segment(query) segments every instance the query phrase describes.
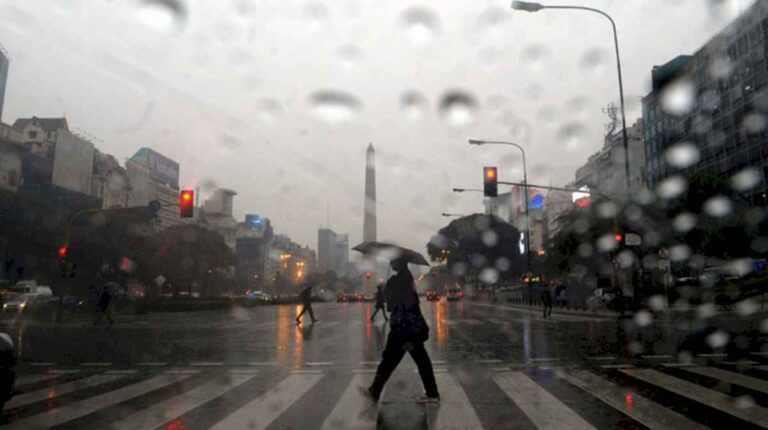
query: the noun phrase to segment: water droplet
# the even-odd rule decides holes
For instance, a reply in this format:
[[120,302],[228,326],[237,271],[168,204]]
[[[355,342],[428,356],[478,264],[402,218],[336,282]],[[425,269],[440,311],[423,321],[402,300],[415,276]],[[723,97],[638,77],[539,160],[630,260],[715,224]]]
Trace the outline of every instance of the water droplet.
[[731,213],[732,209],[732,202],[726,197],[721,195],[717,195],[706,200],[703,206],[704,212],[711,216],[716,218],[723,217]]
[[692,213],[688,212],[684,212],[679,214],[675,217],[673,222],[673,226],[676,231],[681,233],[685,233],[689,231],[696,226],[696,216]]
[[501,272],[504,272],[510,269],[510,263],[509,259],[502,257],[501,257],[496,260],[495,265],[496,269]]
[[137,14],[138,20],[148,26],[154,29],[170,33],[180,31],[185,23],[187,16],[187,11],[185,3],[180,0],[141,0]]
[[252,1],[253,0],[235,0],[232,2],[232,6],[235,12],[240,16],[244,18],[248,17],[253,14],[256,8]]
[[583,124],[579,122],[574,122],[572,123],[567,123],[560,128],[558,132],[558,141],[564,145],[565,149],[570,151],[582,149],[589,139],[589,132]]
[[581,56],[579,63],[580,68],[595,77],[601,76],[605,72],[606,66],[610,56],[608,52],[602,48],[594,47],[585,51]]
[[478,53],[478,61],[482,64],[490,68],[494,68],[496,67],[501,56],[501,51],[495,48],[490,47],[481,49]]
[[750,113],[744,117],[743,121],[743,125],[746,131],[751,134],[756,134],[761,132],[765,130],[768,124],[768,120],[766,119],[765,115],[758,113]]
[[264,99],[259,102],[257,109],[258,109],[258,117],[261,121],[266,122],[274,122],[282,113],[282,108],[279,102],[273,99]]
[[553,106],[543,106],[537,113],[537,117],[540,122],[544,127],[549,128],[554,127],[557,116],[557,109]]
[[696,145],[690,142],[681,142],[669,147],[665,153],[667,161],[670,166],[682,169],[696,164],[700,158],[700,154]]
[[611,202],[601,202],[596,208],[597,215],[601,218],[605,219],[612,218],[616,215],[618,211],[618,207],[615,203]]
[[344,92],[333,90],[327,90],[314,93],[310,99],[313,112],[320,118],[330,123],[339,123],[353,119],[362,108],[360,102],[353,96]]
[[456,262],[452,267],[452,271],[453,275],[458,276],[463,276],[467,271],[467,267],[466,263],[462,262]]
[[745,394],[738,397],[734,402],[734,406],[738,409],[749,409],[755,407],[756,405],[755,401],[753,397]]
[[709,72],[710,76],[714,79],[727,79],[732,73],[735,67],[727,56],[715,56],[711,61],[709,67]]
[[651,324],[653,320],[653,316],[650,312],[645,310],[642,310],[637,312],[634,316],[634,321],[637,326],[641,327],[645,327]]
[[438,16],[432,10],[421,7],[413,7],[403,12],[401,16],[401,22],[405,28],[409,37],[414,45],[419,46],[424,46],[433,40],[440,29],[440,24]]
[[747,275],[755,269],[751,260],[747,258],[740,258],[729,261],[725,266],[726,272],[733,276],[742,277]]
[[402,94],[400,101],[400,107],[408,119],[415,120],[422,119],[428,109],[428,101],[421,93],[414,91],[410,91]]
[[583,218],[579,218],[579,219],[575,221],[572,225],[573,231],[578,234],[581,235],[585,234],[589,229],[590,226],[588,221],[587,220]]
[[543,45],[537,44],[533,44],[525,47],[521,53],[521,59],[531,71],[536,72],[543,70],[545,63],[549,56],[549,52]]
[[345,67],[351,67],[360,62],[363,57],[363,52],[358,46],[351,44],[346,44],[339,49],[339,54]]
[[509,13],[503,8],[497,6],[493,6],[485,9],[479,16],[476,25],[476,30],[493,35],[500,35],[504,22],[509,18]]
[[439,112],[442,118],[452,126],[465,126],[475,121],[475,113],[477,109],[477,103],[474,97],[471,93],[457,90],[453,90],[445,93],[440,100],[439,108]]
[[624,250],[619,253],[617,259],[620,267],[624,269],[630,269],[634,263],[636,259],[635,255],[632,251],[628,250]]
[[730,340],[730,335],[722,330],[717,330],[706,337],[706,341],[707,345],[714,349],[724,347]]
[[685,244],[677,244],[670,247],[668,251],[669,257],[671,261],[678,262],[686,260],[691,256],[691,250],[689,246]]
[[498,241],[498,236],[495,231],[489,229],[483,232],[481,237],[482,239],[483,244],[487,247],[493,247],[497,245]]
[[750,190],[759,184],[763,180],[761,171],[753,167],[748,167],[731,176],[731,185],[733,189],[742,192]]
[[541,97],[545,90],[540,84],[536,83],[528,84],[524,90],[526,97],[533,101],[538,101]]
[[203,192],[208,193],[206,192],[211,192],[217,188],[218,188],[218,186],[213,180],[209,179],[203,179],[200,183],[200,187]]
[[591,110],[589,109],[589,105],[591,101],[587,96],[582,95],[578,95],[567,100],[565,104],[565,108],[576,116],[584,118],[588,115]]
[[483,282],[487,284],[493,284],[498,282],[499,276],[498,271],[494,268],[486,267],[481,271],[479,275],[479,279]]
[[581,258],[587,259],[592,257],[594,250],[593,246],[591,244],[587,243],[581,243],[578,248],[577,250],[578,254]]
[[617,243],[614,233],[606,234],[598,238],[597,243],[597,247],[600,252],[607,252],[615,250],[618,246],[618,241]]
[[323,3],[317,2],[311,2],[306,5],[305,11],[307,15],[310,19],[313,25],[317,28],[322,27],[323,23],[328,17],[328,12],[326,7]]
[[663,295],[657,294],[650,297],[648,302],[651,309],[655,311],[662,311],[665,307],[666,300],[665,299]]
[[676,175],[663,179],[657,186],[656,194],[663,199],[671,199],[679,196],[687,190],[687,182],[683,176]]
[[741,316],[748,316],[753,314],[758,311],[758,304],[754,300],[750,299],[739,301],[736,305],[736,309],[737,313]]
[[669,114],[680,116],[687,114],[692,110],[694,104],[696,88],[694,82],[688,79],[681,78],[668,84],[661,92],[660,103],[665,112]]
[[760,324],[760,331],[763,333],[768,333],[768,319],[764,319]]
[[696,311],[698,319],[707,319],[713,317],[716,313],[716,309],[713,303],[705,303],[698,306]]

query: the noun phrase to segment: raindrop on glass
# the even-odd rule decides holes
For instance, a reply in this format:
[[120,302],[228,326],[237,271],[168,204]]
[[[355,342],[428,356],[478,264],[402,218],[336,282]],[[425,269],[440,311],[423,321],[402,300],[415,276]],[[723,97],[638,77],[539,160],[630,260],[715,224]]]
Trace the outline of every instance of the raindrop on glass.
[[760,331],[763,333],[768,333],[768,319],[764,319],[760,324]]
[[351,67],[360,62],[363,57],[363,52],[358,46],[349,44],[342,46],[339,50],[339,55],[343,63],[347,67]]
[[345,92],[332,90],[315,92],[310,98],[310,104],[315,115],[324,120],[330,123],[338,123],[350,120],[354,118],[362,108],[361,103],[353,96]]
[[480,31],[490,33],[498,33],[502,26],[509,16],[508,12],[503,8],[496,6],[492,6],[480,13],[476,25],[477,30]]
[[632,251],[624,250],[619,253],[617,259],[620,267],[624,269],[629,269],[634,263],[636,259],[635,255]]
[[282,113],[282,108],[279,102],[273,99],[265,99],[260,101],[258,107],[258,117],[261,121],[266,122],[274,122]]
[[579,60],[579,65],[582,70],[595,76],[599,76],[604,73],[606,64],[609,58],[609,54],[605,49],[601,48],[593,47],[584,52]]
[[696,312],[697,318],[701,320],[706,319],[713,317],[716,313],[716,309],[713,303],[705,303],[698,306]]
[[323,21],[327,20],[328,14],[327,9],[325,5],[319,2],[311,2],[306,5],[305,12],[312,22],[316,27],[322,26]]
[[663,199],[670,199],[678,197],[687,190],[687,182],[680,174],[675,176],[669,177],[661,181],[657,186],[656,192],[659,197]]
[[663,295],[657,294],[650,297],[648,303],[649,303],[649,307],[654,311],[662,311],[665,307],[666,300],[665,299]]
[[400,107],[407,118],[413,120],[417,120],[423,118],[428,108],[428,103],[426,98],[421,93],[414,91],[410,91],[403,94],[400,99]]
[[547,128],[553,128],[556,123],[555,121],[557,117],[557,109],[553,106],[544,106],[536,114],[538,119],[543,126]]
[[498,236],[495,231],[489,229],[483,232],[481,237],[482,239],[483,244],[487,247],[493,247],[497,245],[498,241]]
[[495,267],[498,271],[503,272],[507,271],[510,267],[510,263],[509,259],[502,257],[501,257],[497,259],[495,263]]
[[691,254],[691,250],[689,246],[685,244],[678,244],[670,247],[668,251],[670,260],[676,262],[687,260]]
[[645,327],[651,324],[653,320],[653,317],[651,313],[645,310],[642,310],[637,312],[634,316],[634,321],[637,326],[641,327]]
[[594,250],[593,246],[591,244],[587,243],[582,243],[578,246],[577,250],[578,254],[581,258],[587,259],[592,257]]
[[732,209],[732,202],[726,197],[721,195],[717,195],[708,199],[704,202],[703,209],[705,213],[712,217],[718,218],[723,217],[731,213]]
[[538,72],[542,70],[549,55],[548,51],[543,45],[537,44],[533,44],[523,48],[521,55],[521,59],[523,62],[531,71]]
[[583,149],[589,139],[589,133],[586,127],[580,122],[564,124],[559,130],[557,136],[559,142],[564,145],[564,148],[571,151],[581,149]]
[[717,330],[706,337],[706,341],[707,345],[713,349],[720,348],[724,347],[730,340],[730,335],[722,330]]
[[597,241],[597,247],[600,252],[607,252],[615,250],[618,246],[615,236],[612,232],[611,234],[606,234],[601,236]]
[[498,282],[499,276],[498,272],[495,268],[486,267],[480,272],[479,277],[481,281],[487,284],[493,284]]
[[236,13],[242,17],[248,17],[254,13],[255,7],[252,0],[234,0],[232,3],[233,8]]
[[445,93],[441,98],[439,104],[439,114],[444,121],[453,126],[464,126],[473,123],[475,120],[476,112],[478,108],[476,100],[472,94],[464,91],[454,90]]
[[699,161],[700,157],[699,151],[695,144],[688,142],[680,142],[667,149],[665,153],[668,164],[671,166],[682,169],[695,164]]
[[616,204],[612,202],[602,202],[597,206],[596,210],[598,217],[605,219],[612,218],[617,214],[618,208]]
[[758,311],[758,304],[754,300],[750,299],[744,299],[746,300],[739,301],[736,305],[736,310],[739,315],[745,317],[753,314]]
[[695,85],[691,80],[685,79],[679,79],[668,84],[662,91],[660,97],[660,103],[662,108],[666,113],[679,116],[689,113],[693,107],[695,99]]
[[538,101],[541,97],[545,90],[540,84],[536,83],[528,84],[524,90],[526,97],[532,101]]
[[685,233],[689,231],[695,227],[697,221],[696,217],[693,213],[687,212],[678,214],[673,221],[673,226],[676,231],[681,233]]
[[738,409],[749,409],[755,407],[756,405],[755,401],[753,397],[745,394],[740,396],[736,398],[734,402],[734,406]]
[[734,190],[742,192],[750,190],[759,184],[763,180],[761,171],[753,167],[748,167],[731,176],[731,185]]
[[462,262],[456,262],[452,267],[452,274],[456,276],[462,276],[466,273],[467,269],[467,267],[466,263]]
[[421,7],[413,7],[403,12],[401,16],[401,22],[407,33],[412,43],[417,46],[424,46],[434,39],[440,30],[440,24],[439,19],[435,13],[429,9]]
[[185,2],[178,0],[140,0],[137,12],[137,17],[139,21],[152,28],[170,33],[180,31],[184,25],[187,17],[187,11]]
[[727,79],[732,73],[734,69],[734,66],[728,57],[724,56],[715,56],[711,61],[709,65],[709,72],[710,76],[714,79]]
[[746,131],[751,134],[756,134],[761,132],[765,130],[768,123],[766,119],[765,115],[758,113],[750,113],[744,117],[743,124]]

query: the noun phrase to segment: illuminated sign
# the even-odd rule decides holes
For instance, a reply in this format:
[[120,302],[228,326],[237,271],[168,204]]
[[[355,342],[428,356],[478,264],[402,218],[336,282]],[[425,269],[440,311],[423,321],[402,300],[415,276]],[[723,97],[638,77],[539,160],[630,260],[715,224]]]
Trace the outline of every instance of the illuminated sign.
[[587,186],[582,186],[579,190],[581,191],[573,192],[572,195],[572,201],[575,207],[585,207],[589,205],[590,201],[591,194]]
[[265,219],[262,215],[251,214],[247,214],[245,217],[245,223],[247,227],[252,229],[259,230],[264,229]]

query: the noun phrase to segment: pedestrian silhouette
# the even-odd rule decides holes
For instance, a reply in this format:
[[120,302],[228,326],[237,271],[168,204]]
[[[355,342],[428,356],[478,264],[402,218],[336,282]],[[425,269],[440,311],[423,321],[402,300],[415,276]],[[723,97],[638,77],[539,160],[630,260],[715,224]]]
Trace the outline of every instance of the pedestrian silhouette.
[[390,312],[390,332],[373,382],[370,387],[358,386],[361,395],[373,401],[378,401],[385,384],[407,351],[416,363],[426,394],[416,399],[420,402],[438,402],[440,398],[436,383],[431,361],[424,345],[429,336],[429,329],[419,307],[419,299],[415,289],[413,277],[408,268],[408,261],[403,258],[391,261],[391,267],[397,273],[388,280],[385,291],[387,308]]
[[304,313],[308,311],[310,315],[312,324],[313,323],[317,322],[313,312],[311,300],[312,298],[311,294],[313,285],[308,282],[302,285],[302,290],[300,296],[303,306],[302,310],[296,318],[297,324],[301,324],[301,318]]
[[114,322],[110,305],[113,297],[116,291],[117,284],[108,280],[106,272],[100,272],[98,277],[105,281],[100,286],[96,293],[96,313],[94,321],[94,325],[100,324],[103,318],[106,318],[109,324],[113,324]]
[[388,321],[388,319],[385,308],[385,298],[383,289],[383,285],[378,285],[377,290],[375,294],[375,312],[371,315],[370,320],[374,321],[377,313],[381,310],[384,317],[385,321]]
[[553,301],[552,294],[547,286],[545,286],[543,291],[541,295],[542,303],[543,301],[544,309],[543,314],[544,318],[550,317],[552,313],[552,309]]

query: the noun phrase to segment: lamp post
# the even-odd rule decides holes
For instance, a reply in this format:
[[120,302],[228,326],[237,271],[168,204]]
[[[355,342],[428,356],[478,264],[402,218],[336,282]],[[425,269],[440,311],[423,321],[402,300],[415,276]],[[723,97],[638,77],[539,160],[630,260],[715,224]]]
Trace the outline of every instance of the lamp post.
[[512,9],[530,12],[537,12],[543,9],[562,9],[579,10],[593,12],[599,14],[608,19],[612,26],[616,59],[618,76],[618,80],[622,121],[622,135],[625,160],[626,192],[627,202],[630,198],[630,178],[629,155],[628,141],[625,110],[623,83],[618,40],[616,26],[611,16],[601,10],[593,8],[580,6],[558,5],[543,5],[539,3],[514,0],[511,5]]
[[442,213],[441,215],[444,217],[462,217],[466,215],[454,213]]

